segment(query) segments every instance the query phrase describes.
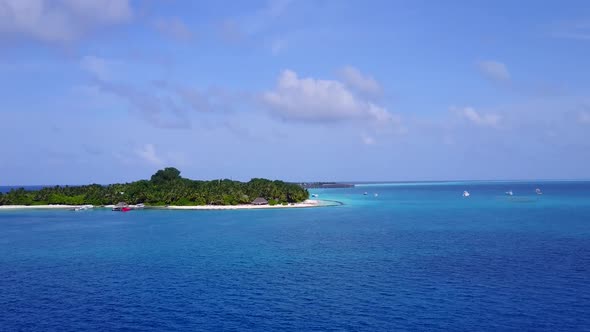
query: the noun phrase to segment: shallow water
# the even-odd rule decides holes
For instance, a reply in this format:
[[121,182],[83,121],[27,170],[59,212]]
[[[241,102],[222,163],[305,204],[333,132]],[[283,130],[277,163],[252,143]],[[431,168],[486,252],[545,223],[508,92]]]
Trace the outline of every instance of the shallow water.
[[[322,198],[344,202],[343,206],[302,209],[223,211],[134,211],[122,214],[105,210],[76,212],[68,211],[0,211],[0,330],[218,330],[440,330],[495,330],[578,331],[590,328],[590,182],[552,182],[548,183],[469,183],[365,186],[348,189],[313,190]],[[462,190],[470,190],[471,198],[461,198]],[[538,186],[545,194],[533,193]],[[515,196],[503,195],[511,189]]]

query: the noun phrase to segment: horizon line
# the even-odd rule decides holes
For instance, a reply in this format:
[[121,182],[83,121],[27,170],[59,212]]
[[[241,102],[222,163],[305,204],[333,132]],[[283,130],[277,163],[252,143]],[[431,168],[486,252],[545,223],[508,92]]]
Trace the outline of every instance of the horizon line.
[[[443,183],[466,182],[532,182],[536,181],[545,182],[590,182],[590,178],[574,179],[543,178],[539,179],[500,179],[492,180],[488,179],[466,180],[377,180],[363,181],[359,180],[353,181],[338,181],[334,180],[326,181],[320,181],[316,180],[310,181],[291,181],[279,180],[288,183],[329,183],[352,184],[381,184],[385,183],[389,184],[404,183]],[[107,183],[69,184],[12,184],[14,185],[6,184],[0,184],[0,187],[43,187],[66,186],[82,186],[96,184],[103,186],[114,184],[137,182],[141,180],[136,180],[134,181]],[[206,180],[190,179],[196,181],[206,181],[225,180],[230,178],[217,178],[215,179]],[[248,181],[233,180],[232,181],[246,182]]]

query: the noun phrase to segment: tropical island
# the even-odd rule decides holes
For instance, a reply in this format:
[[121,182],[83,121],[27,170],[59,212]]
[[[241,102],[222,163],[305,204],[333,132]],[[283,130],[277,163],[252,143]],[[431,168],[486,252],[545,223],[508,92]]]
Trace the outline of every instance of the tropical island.
[[94,184],[79,186],[62,186],[46,187],[39,190],[12,189],[8,193],[0,194],[0,206],[77,206],[87,204],[101,206],[108,206],[123,202],[130,204],[142,204],[153,207],[176,207],[180,208],[203,207],[221,207],[266,205],[271,207],[288,206],[314,206],[314,202],[308,200],[309,192],[304,188],[297,184],[259,178],[252,179],[248,182],[242,182],[225,179],[206,181],[193,180],[181,177],[178,169],[170,167],[158,171],[148,180],[141,180],[128,183],[104,185]]

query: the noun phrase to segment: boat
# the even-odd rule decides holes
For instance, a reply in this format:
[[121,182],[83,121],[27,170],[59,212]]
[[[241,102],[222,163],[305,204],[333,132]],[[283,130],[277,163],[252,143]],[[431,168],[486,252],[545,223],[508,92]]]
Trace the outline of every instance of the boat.
[[374,197],[378,197],[378,193],[376,193],[375,192]]
[[542,195],[543,194],[541,190],[538,188],[536,189],[535,190],[536,194],[538,195]]
[[366,192],[364,192],[363,195],[368,195],[368,193]]
[[504,193],[509,196],[513,196],[513,192],[511,190],[506,192]]
[[79,206],[75,208],[74,207],[74,211],[81,211],[88,210],[94,208],[94,206],[92,205],[83,205]]
[[112,209],[112,211],[117,211],[126,212],[131,210],[127,203],[123,202],[119,202],[119,203],[115,205]]
[[312,194],[311,196],[312,198],[316,198],[320,195],[316,194]]
[[142,203],[140,203],[136,205],[133,207],[136,209],[144,209],[145,207],[146,206]]
[[470,193],[468,191],[464,191],[462,195],[464,197],[469,197],[470,195]]

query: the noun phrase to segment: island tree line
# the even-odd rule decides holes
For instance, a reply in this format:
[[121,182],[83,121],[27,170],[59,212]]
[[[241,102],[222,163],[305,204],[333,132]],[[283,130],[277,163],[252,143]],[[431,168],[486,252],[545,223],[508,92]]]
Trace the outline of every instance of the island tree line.
[[275,180],[275,181],[259,178],[252,179],[248,182],[233,181],[228,179],[208,181],[198,181],[180,177],[180,171],[175,168],[170,167],[158,171],[148,180],[142,180],[129,183],[104,185],[95,184],[80,186],[62,186],[48,187],[38,190],[13,189],[9,192],[4,194],[0,193],[0,205],[35,205],[58,204],[79,205],[83,204],[106,205],[124,202],[131,204],[137,204],[142,203],[155,206],[170,205],[227,205],[248,204],[258,197],[265,198],[271,205],[301,202],[308,198],[309,194],[307,190],[296,184]]

